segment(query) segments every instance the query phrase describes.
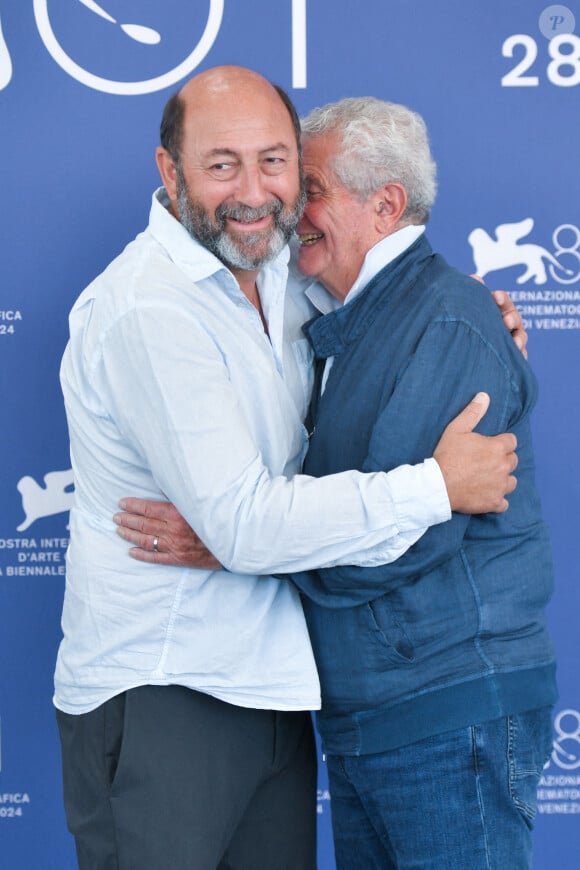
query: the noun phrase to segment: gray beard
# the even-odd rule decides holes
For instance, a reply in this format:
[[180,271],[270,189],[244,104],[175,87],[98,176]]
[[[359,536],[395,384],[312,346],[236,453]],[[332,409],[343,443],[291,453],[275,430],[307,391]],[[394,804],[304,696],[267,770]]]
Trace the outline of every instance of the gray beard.
[[[276,257],[291,238],[304,208],[305,196],[302,187],[296,200],[290,210],[285,210],[281,200],[275,199],[258,208],[254,208],[240,204],[221,204],[215,211],[215,225],[211,220],[208,211],[191,197],[181,169],[176,165],[177,207],[180,220],[188,233],[226,265],[236,269],[252,271]],[[249,222],[261,219],[269,214],[273,215],[275,225],[267,230],[237,237],[228,233],[226,229],[226,219],[231,218],[244,222]]]

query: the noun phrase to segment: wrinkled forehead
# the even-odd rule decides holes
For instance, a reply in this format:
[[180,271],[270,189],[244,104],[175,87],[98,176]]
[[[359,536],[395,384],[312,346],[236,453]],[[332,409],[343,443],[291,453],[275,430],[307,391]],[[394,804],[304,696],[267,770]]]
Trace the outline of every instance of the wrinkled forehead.
[[335,169],[336,158],[341,154],[341,142],[338,133],[325,133],[317,136],[309,134],[303,137],[302,147],[304,170],[305,176],[321,181],[325,180],[339,183]]

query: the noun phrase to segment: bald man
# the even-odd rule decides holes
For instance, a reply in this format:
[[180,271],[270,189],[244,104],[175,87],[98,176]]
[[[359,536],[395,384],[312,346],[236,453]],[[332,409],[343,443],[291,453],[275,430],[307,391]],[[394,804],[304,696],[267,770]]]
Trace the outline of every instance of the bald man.
[[[309,870],[315,866],[316,766],[310,710],[320,706],[318,679],[299,597],[292,585],[270,574],[338,564],[380,564],[397,558],[432,525],[449,519],[451,511],[505,510],[505,495],[514,488],[515,439],[508,435],[486,440],[471,432],[487,407],[476,401],[447,429],[432,458],[419,465],[370,474],[348,471],[316,480],[299,474],[307,443],[304,421],[312,384],[311,359],[301,325],[314,314],[306,297],[287,287],[289,240],[303,209],[298,119],[286,95],[252,71],[224,66],[195,76],[166,104],[156,158],[164,186],[153,197],[149,225],[79,297],[70,316],[70,337],[61,368],[75,481],[61,643],[55,677],[55,701],[62,747],[66,814],[82,870],[209,870],[220,868]],[[173,502],[227,569],[167,567],[128,560],[111,518],[126,493]],[[162,543],[155,535],[150,548],[158,552]]]

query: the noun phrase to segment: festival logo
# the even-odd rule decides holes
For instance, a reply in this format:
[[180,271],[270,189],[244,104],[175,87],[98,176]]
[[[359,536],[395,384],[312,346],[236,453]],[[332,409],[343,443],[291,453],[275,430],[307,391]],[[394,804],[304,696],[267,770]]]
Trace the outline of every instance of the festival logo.
[[515,284],[528,286],[521,290],[510,287],[510,276],[494,276],[492,280],[496,286],[509,291],[521,314],[526,330],[580,330],[580,287],[569,286],[580,282],[580,229],[572,224],[561,224],[553,231],[550,245],[542,244],[529,238],[534,228],[534,220],[529,217],[520,221],[498,225],[492,234],[482,227],[475,228],[468,234],[468,241],[472,249],[475,272],[484,279],[490,274],[510,269],[515,270]]
[[[32,0],[35,21],[39,36],[48,52],[61,69],[84,86],[110,94],[130,96],[152,93],[172,86],[192,73],[207,57],[214,45],[222,27],[225,0],[209,0],[193,3],[188,0],[174,0],[171,17],[167,15],[166,7],[158,0],[101,0]],[[307,0],[291,0],[292,87],[298,89],[307,87]],[[6,32],[0,20],[0,91],[8,86],[13,76],[13,65]],[[282,32],[277,38],[284,39]]]
[[554,727],[556,734],[551,760],[558,767],[564,770],[580,770],[580,713],[573,709],[564,709],[558,713],[554,721]]
[[[162,3],[148,1],[130,4],[119,4],[117,0],[104,0],[102,5],[92,0],[70,0],[66,9],[48,0],[33,0],[34,14],[40,36],[50,54],[63,70],[87,87],[113,94],[132,95],[149,93],[170,87],[193,71],[204,59],[214,44],[222,22],[224,0],[210,0],[203,3],[178,2],[169,17]],[[111,14],[118,6],[135,9],[128,14]],[[202,33],[192,48],[191,35]],[[170,21],[179,21],[179,27],[167,28]]]
[[44,477],[44,486],[40,485],[35,479],[29,476],[22,477],[17,483],[17,487],[22,499],[22,505],[25,518],[17,528],[17,532],[24,532],[35,522],[39,519],[61,513],[70,511],[74,502],[73,474],[72,470],[48,472]]
[[[69,540],[68,514],[74,503],[73,471],[69,469],[62,471],[52,471],[45,474],[41,484],[29,474],[21,477],[15,485],[20,496],[24,518],[16,528],[17,535],[13,537],[0,537],[0,578],[46,577],[64,578],[66,571],[65,561]],[[39,526],[28,532],[37,522],[56,516],[61,518],[51,524],[40,522]]]
[[[491,272],[507,268],[521,266],[523,270],[516,279],[516,283],[523,284],[531,280],[537,285],[547,284],[547,263],[551,277],[559,283],[565,284],[577,281],[580,276],[580,257],[578,250],[580,239],[580,230],[570,225],[561,225],[554,234],[555,253],[551,253],[547,248],[532,242],[519,243],[532,232],[534,225],[533,218],[527,218],[522,221],[497,225],[494,238],[484,228],[476,228],[467,237],[472,249],[476,273],[483,278]],[[575,234],[573,246],[565,247],[559,241],[561,234],[567,230]],[[574,264],[565,264],[566,257],[574,259]]]
[[551,756],[540,779],[538,790],[538,813],[546,815],[571,815],[580,814],[580,711],[568,708],[557,713],[554,722],[555,737]]
[[11,81],[13,69],[11,57],[3,33],[1,19],[0,22],[0,90],[7,86],[10,81]]

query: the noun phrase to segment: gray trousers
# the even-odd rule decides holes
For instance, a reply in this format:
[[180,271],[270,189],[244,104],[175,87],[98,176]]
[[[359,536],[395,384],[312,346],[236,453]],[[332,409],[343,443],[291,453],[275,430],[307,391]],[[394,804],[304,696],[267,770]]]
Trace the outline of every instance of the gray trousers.
[[316,755],[311,718],[308,712],[279,712],[240,708],[180,686],[142,686],[118,695],[90,713],[75,716],[56,711],[63,757],[64,801],[69,830],[74,834],[80,870],[292,870],[314,870],[316,863]]

